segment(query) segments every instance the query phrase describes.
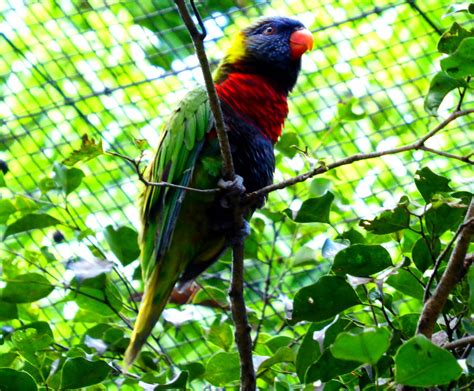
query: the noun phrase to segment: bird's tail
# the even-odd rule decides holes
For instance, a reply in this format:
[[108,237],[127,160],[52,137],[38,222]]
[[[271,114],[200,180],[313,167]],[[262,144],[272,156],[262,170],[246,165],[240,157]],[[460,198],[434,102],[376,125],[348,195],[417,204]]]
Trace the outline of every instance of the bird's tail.
[[157,283],[160,273],[161,267],[156,267],[147,283],[132,334],[130,342],[125,353],[124,360],[125,369],[131,366],[137,357],[166,305],[177,280],[170,278],[164,279],[160,277],[160,284]]

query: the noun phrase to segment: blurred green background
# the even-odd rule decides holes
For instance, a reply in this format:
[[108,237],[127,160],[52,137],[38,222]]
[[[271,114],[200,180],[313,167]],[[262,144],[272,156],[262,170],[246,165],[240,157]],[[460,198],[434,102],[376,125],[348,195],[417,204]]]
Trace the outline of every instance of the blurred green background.
[[[109,360],[119,359],[129,335],[123,319],[134,319],[134,291],[142,291],[137,259],[125,262],[112,250],[105,234],[106,226],[138,228],[137,199],[141,186],[132,167],[120,159],[104,155],[76,165],[80,185],[66,197],[54,183],[55,166],[80,147],[82,134],[103,142],[104,148],[135,158],[140,153],[134,140],[145,139],[148,143],[145,160],[151,157],[161,129],[172,109],[191,86],[203,80],[189,37],[171,0],[120,1],[109,0],[27,1],[0,0],[0,159],[8,165],[0,201],[10,200],[13,208],[8,209],[5,201],[0,208],[0,234],[17,218],[31,212],[48,214],[66,224],[7,237],[1,245],[2,274],[4,279],[26,272],[47,273],[55,288],[46,299],[17,305],[18,316],[0,316],[0,324],[16,327],[32,321],[48,321],[56,342],[69,348],[85,341],[86,336],[97,339],[107,332],[117,355]],[[290,112],[281,141],[277,145],[277,181],[305,172],[320,161],[331,162],[349,155],[400,146],[418,139],[440,121],[424,112],[423,103],[432,76],[438,69],[436,46],[440,33],[452,23],[450,16],[443,18],[451,1],[326,0],[296,1],[209,0],[197,3],[208,31],[206,49],[213,67],[217,65],[234,33],[261,15],[285,15],[300,19],[314,34],[316,49],[304,56],[300,79],[290,98]],[[284,320],[294,293],[328,269],[321,250],[327,238],[336,237],[351,222],[376,215],[384,207],[393,207],[402,195],[414,192],[413,174],[426,164],[437,173],[447,173],[459,190],[473,190],[471,166],[418,151],[354,164],[270,195],[268,205],[253,218],[253,232],[246,245],[247,296],[252,324],[268,339],[279,335],[298,336],[299,328],[286,326]],[[229,319],[229,310],[206,306],[182,305],[167,311],[155,334],[161,338],[158,350],[164,352],[174,368],[201,361],[219,349],[208,336],[213,322]],[[115,263],[114,269],[93,289],[106,287],[116,302],[111,308],[74,294],[68,287],[77,287],[77,270],[70,266],[86,259],[93,263],[99,257]],[[337,196],[331,212],[332,228],[324,224],[294,225],[283,212],[286,208],[297,209],[305,198],[323,195],[327,189]],[[473,148],[473,119],[461,119],[430,141],[430,147],[464,156]],[[225,303],[230,257],[226,257],[199,279],[204,288],[194,303],[213,299]],[[442,105],[440,115],[446,115],[456,101],[455,94]],[[133,233],[125,228],[124,239],[133,240]],[[467,97],[466,108],[474,104]],[[58,241],[58,231],[65,237]]]

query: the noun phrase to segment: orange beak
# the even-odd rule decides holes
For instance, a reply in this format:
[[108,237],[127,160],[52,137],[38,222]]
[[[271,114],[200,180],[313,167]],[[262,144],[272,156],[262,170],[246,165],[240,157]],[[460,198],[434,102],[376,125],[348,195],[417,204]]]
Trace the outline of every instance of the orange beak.
[[292,60],[296,60],[300,58],[305,52],[311,50],[313,47],[313,37],[310,31],[306,29],[297,30],[291,34],[289,42],[290,42],[290,55]]

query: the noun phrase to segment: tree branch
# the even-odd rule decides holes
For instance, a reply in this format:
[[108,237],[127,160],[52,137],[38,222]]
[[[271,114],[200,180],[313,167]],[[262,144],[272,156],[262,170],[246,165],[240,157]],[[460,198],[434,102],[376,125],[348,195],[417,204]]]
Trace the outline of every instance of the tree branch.
[[[233,249],[232,281],[229,293],[233,320],[235,327],[235,337],[240,359],[240,374],[241,390],[252,391],[256,389],[256,377],[252,359],[252,342],[250,334],[251,330],[248,321],[243,293],[244,279],[244,240],[241,236],[234,240]],[[224,175],[225,180],[235,180],[235,175],[231,152],[219,99],[216,92],[203,42],[206,34],[205,27],[193,0],[189,0],[202,31],[199,32],[186,6],[185,0],[174,0],[183,21],[190,33],[203,74],[211,108],[215,121],[215,126],[219,141],[223,163]],[[244,213],[245,209],[240,202],[240,195],[231,197],[230,205],[234,212],[234,223],[237,230],[244,226]]]
[[432,336],[436,321],[444,306],[451,291],[458,281],[464,266],[464,263],[472,235],[474,234],[474,201],[472,199],[467,211],[464,222],[461,226],[461,232],[459,235],[445,271],[442,276],[439,283],[430,299],[425,304],[418,323],[417,329],[417,333],[422,334],[429,338]]
[[474,344],[474,335],[472,335],[462,338],[461,338],[452,342],[447,343],[442,346],[443,348],[448,349],[454,349],[462,346]]
[[434,264],[433,271],[425,287],[424,294],[424,302],[426,302],[429,298],[431,287],[435,278],[440,265],[442,261],[446,256],[449,252],[452,246],[467,224],[474,222],[474,219],[471,219],[466,222],[460,225],[457,230],[450,242],[446,246],[442,252],[438,256]]
[[[323,163],[319,166],[308,172],[278,183],[270,185],[248,194],[245,198],[245,202],[250,204],[260,197],[277,190],[282,189],[300,182],[304,182],[308,179],[339,167],[351,164],[357,161],[366,160],[413,150],[417,150],[424,149],[430,152],[434,152],[431,149],[425,149],[425,142],[434,136],[452,122],[458,118],[464,116],[474,113],[474,109],[458,111],[453,113],[424,136],[413,143],[400,147],[384,151],[361,154],[356,154],[327,165]],[[465,161],[471,164],[474,164],[468,157]]]

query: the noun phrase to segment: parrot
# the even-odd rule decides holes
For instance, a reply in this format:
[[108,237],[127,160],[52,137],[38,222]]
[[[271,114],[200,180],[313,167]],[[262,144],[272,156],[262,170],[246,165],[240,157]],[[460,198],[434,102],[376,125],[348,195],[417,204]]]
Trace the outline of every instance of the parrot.
[[[274,146],[281,134],[288,111],[287,97],[296,84],[303,54],[313,48],[313,35],[298,21],[287,17],[276,16],[262,18],[235,34],[213,76],[213,80],[222,110],[237,180],[221,182],[222,162],[220,149],[208,96],[204,86],[193,87],[183,98],[162,131],[156,152],[148,168],[147,177],[150,182],[166,182],[186,187],[205,189],[234,186],[239,192],[251,192],[272,184],[275,167]],[[126,369],[134,362],[162,313],[176,285],[192,281],[219,258],[232,244],[237,234],[232,211],[223,199],[222,192],[202,193],[174,187],[145,186],[141,199],[140,261],[144,286],[144,292],[130,341],[125,353],[124,360]],[[262,206],[266,200],[264,195],[245,217],[247,221],[255,209]]]

